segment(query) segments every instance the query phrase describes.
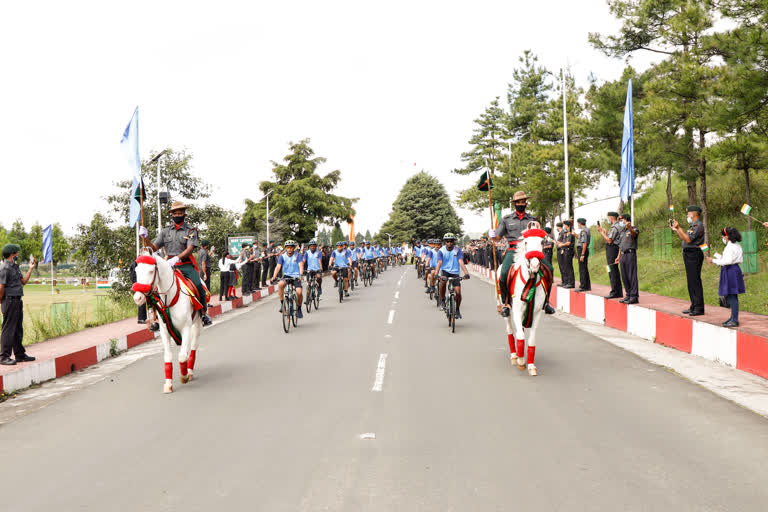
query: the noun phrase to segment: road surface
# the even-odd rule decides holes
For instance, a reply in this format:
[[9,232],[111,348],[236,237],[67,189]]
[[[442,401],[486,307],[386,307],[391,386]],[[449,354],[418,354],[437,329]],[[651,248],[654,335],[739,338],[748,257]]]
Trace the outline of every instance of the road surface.
[[159,353],[148,356],[99,381],[0,427],[0,477],[4,492],[0,509],[6,512],[144,510],[227,511],[608,511],[764,511],[768,509],[768,420],[553,317],[545,318],[537,352],[538,378],[510,366],[502,321],[495,314],[491,287],[475,280],[465,283],[464,318],[451,335],[444,317],[427,300],[411,266],[388,270],[371,288],[359,289],[340,306],[327,279],[325,301],[288,335],[282,333],[277,301],[270,298],[250,307],[247,313],[203,331],[194,383],[182,386],[174,363],[176,393],[162,395],[163,367]]

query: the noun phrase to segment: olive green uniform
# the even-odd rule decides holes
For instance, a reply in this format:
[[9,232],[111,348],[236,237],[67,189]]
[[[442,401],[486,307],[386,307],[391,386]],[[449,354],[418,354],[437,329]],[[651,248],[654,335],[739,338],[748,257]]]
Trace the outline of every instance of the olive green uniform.
[[[173,222],[162,229],[155,240],[154,245],[159,249],[164,247],[168,257],[169,258],[177,256],[190,246],[195,248],[199,245],[197,229],[184,222],[178,230]],[[191,256],[179,261],[175,267],[186,277],[191,280],[198,290],[201,302],[203,305],[203,313],[207,309],[206,293],[194,261]]]
[[[507,277],[511,268],[514,264],[514,255],[518,241],[522,236],[522,232],[526,230],[528,223],[537,220],[527,212],[521,218],[516,212],[504,217],[496,230],[496,236],[500,238],[505,237],[509,246],[504,256],[499,275],[499,280],[502,303],[508,303],[508,288]],[[551,264],[544,259],[543,263],[552,269]]]

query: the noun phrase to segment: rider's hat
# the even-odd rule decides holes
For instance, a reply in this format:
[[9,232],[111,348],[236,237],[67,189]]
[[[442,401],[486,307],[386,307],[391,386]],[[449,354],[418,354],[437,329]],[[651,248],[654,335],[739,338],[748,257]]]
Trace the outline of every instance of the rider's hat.
[[169,208],[169,212],[173,212],[177,210],[186,210],[190,206],[180,201],[174,201]]
[[518,191],[514,193],[513,198],[512,197],[514,203],[514,201],[523,200],[528,200],[528,196],[522,191]]

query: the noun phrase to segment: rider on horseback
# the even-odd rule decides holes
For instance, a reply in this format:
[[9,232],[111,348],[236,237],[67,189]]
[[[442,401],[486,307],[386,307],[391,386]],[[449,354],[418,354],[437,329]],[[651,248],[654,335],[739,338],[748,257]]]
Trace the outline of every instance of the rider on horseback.
[[149,240],[147,230],[143,225],[140,229],[141,236],[146,239],[146,245],[154,251],[158,251],[164,246],[166,251],[166,258],[169,264],[179,271],[194,284],[198,291],[200,303],[204,306],[201,310],[203,325],[211,325],[212,321],[207,314],[207,294],[201,280],[193,254],[199,243],[197,229],[184,222],[188,205],[176,200],[170,207],[170,212],[173,222],[161,230],[154,242]]
[[[504,309],[502,314],[506,316],[509,311],[510,302],[508,276],[514,264],[514,257],[518,242],[522,236],[522,232],[526,230],[529,222],[537,221],[534,217],[526,212],[528,196],[522,191],[517,191],[512,198],[516,211],[503,218],[495,232],[494,242],[505,237],[509,245],[504,257],[499,275],[499,280],[501,299]],[[555,311],[547,300],[544,304],[544,311],[548,314],[553,314]],[[542,262],[552,270],[551,263]],[[550,294],[547,290],[547,299]]]

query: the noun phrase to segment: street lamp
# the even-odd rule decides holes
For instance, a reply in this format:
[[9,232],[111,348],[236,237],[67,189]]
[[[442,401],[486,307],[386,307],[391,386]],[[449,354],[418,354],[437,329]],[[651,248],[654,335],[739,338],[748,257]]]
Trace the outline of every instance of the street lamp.
[[387,235],[389,240],[388,247],[391,247],[391,239],[392,235],[388,233],[385,233],[383,234]]
[[270,242],[269,237],[270,212],[269,205],[269,197],[274,190],[275,189],[271,189],[268,193],[263,196],[260,200],[266,200],[266,243],[268,247]]
[[[158,234],[162,229],[161,205],[161,201],[162,202],[160,190],[160,159],[167,151],[167,149],[162,151],[149,161],[149,165],[156,163],[156,168],[157,188],[158,192],[157,203],[158,229]],[[164,197],[166,203],[168,200],[169,196],[166,191]]]

